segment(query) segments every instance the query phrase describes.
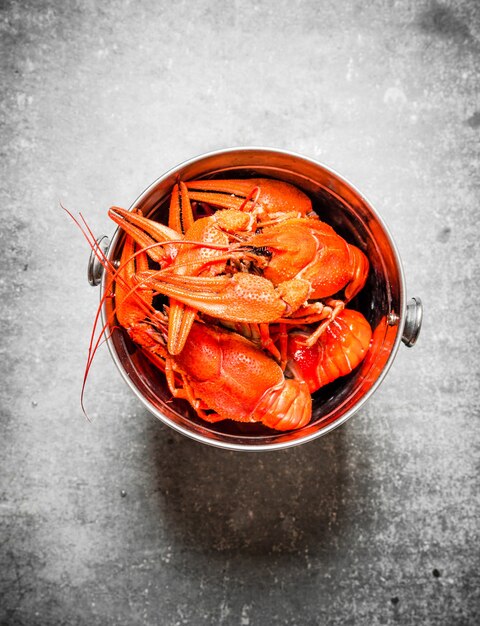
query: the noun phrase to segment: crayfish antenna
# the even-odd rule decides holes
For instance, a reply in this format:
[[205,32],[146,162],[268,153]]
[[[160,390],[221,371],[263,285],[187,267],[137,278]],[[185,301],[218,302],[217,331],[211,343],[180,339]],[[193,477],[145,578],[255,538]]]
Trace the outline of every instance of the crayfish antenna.
[[251,207],[247,210],[252,213],[255,207],[258,202],[261,190],[260,186],[254,186],[238,209],[241,211],[245,211],[247,206],[248,202],[252,201]]
[[[90,337],[86,364],[82,384],[80,401],[82,410],[87,420],[91,421],[84,404],[85,389],[88,376],[93,360],[97,350],[105,338],[105,333],[110,320],[104,325],[95,342],[96,333],[100,316],[101,309],[106,299],[110,294],[106,291],[101,300],[96,313],[92,330]],[[86,240],[97,259],[101,263],[105,270],[111,269],[115,269],[108,259],[103,251],[98,245],[90,227],[81,213],[79,213],[81,222],[60,202],[61,208],[66,212],[79,229]]]
[[[123,281],[120,273],[131,259],[128,260],[117,268],[111,263],[106,255],[98,245],[94,235],[83,215],[79,213],[80,221],[65,207],[60,203],[61,208],[65,211],[76,225],[86,240],[90,248],[93,252],[98,260],[109,274],[109,280],[98,306],[95,316],[92,331],[90,337],[86,364],[83,378],[80,398],[82,411],[89,422],[91,420],[86,410],[84,401],[86,384],[95,355],[100,346],[109,338],[117,326],[112,327],[109,335],[106,334],[116,312],[116,307],[113,308],[105,323],[97,334],[98,327],[102,309],[107,299],[112,298],[111,288],[114,282],[118,280]],[[147,315],[152,314],[155,310],[146,306],[144,302]],[[145,252],[141,250],[132,255],[134,257]],[[157,247],[163,243],[154,243],[150,247]],[[131,286],[125,283],[126,288]],[[135,292],[136,287],[130,291]]]

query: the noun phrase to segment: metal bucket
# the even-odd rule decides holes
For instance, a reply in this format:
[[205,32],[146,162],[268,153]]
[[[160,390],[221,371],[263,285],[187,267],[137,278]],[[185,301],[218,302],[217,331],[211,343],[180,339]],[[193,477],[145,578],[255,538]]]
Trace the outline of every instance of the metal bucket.
[[[344,423],[369,399],[384,378],[394,359],[401,342],[411,347],[416,341],[422,323],[422,305],[419,298],[412,298],[407,304],[404,274],[396,247],[383,221],[360,193],[336,173],[317,162],[291,152],[262,148],[233,148],[206,154],[188,161],[167,172],[146,189],[131,207],[141,210],[144,215],[166,222],[171,188],[178,179],[271,177],[292,183],[309,195],[318,214],[350,243],[354,244],[366,253],[371,265],[366,286],[348,307],[362,311],[373,328],[372,347],[361,365],[348,376],[341,378],[313,394],[312,420],[306,427],[290,432],[276,432],[257,424],[246,424],[228,420],[211,424],[200,419],[186,401],[172,399],[163,374],[149,362],[130,340],[125,332],[117,329],[108,334],[108,346],[112,357],[125,381],[148,410],[170,427],[198,441],[219,447],[234,450],[261,451],[285,448],[307,442],[325,434]],[[109,244],[106,235],[98,240],[112,264],[118,262],[123,244],[123,234],[118,228]],[[92,254],[87,273],[91,284],[101,284],[101,296],[105,288],[105,279],[101,267]],[[104,324],[111,311],[111,300],[107,298],[102,311]]]

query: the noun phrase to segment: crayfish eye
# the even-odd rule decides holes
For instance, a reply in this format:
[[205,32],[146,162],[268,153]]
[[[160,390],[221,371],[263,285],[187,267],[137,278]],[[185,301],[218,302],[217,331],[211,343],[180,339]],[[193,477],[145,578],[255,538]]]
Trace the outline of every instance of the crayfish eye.
[[272,253],[267,247],[263,246],[261,247],[252,247],[252,251],[255,255],[262,256],[269,258],[272,256]]

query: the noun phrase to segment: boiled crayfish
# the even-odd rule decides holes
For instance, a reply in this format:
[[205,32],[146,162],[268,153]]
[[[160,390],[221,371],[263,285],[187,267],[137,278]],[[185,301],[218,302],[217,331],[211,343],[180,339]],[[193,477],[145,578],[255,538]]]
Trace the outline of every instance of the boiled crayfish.
[[[283,431],[304,427],[312,418],[312,392],[357,368],[367,352],[371,341],[371,326],[361,313],[345,307],[365,285],[370,265],[363,252],[343,239],[314,212],[309,197],[290,183],[264,178],[235,180],[209,180],[178,182],[171,193],[168,226],[133,211],[112,207],[108,215],[126,232],[120,262],[117,268],[96,248],[89,231],[84,233],[108,275],[105,297],[114,296],[116,319],[137,346],[164,372],[172,396],[187,400],[201,418],[211,423],[226,419],[244,422],[259,422],[270,428]],[[154,306],[157,294],[164,297],[161,306]]]

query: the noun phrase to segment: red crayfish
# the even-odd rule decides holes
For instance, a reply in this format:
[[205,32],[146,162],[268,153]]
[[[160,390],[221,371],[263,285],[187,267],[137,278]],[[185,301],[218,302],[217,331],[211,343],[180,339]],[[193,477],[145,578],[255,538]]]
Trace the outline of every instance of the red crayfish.
[[[168,226],[133,211],[112,207],[108,215],[126,232],[119,267],[115,267],[95,245],[87,226],[81,228],[107,272],[106,291],[114,296],[114,316],[136,345],[164,372],[172,396],[187,400],[202,419],[211,422],[228,419],[244,422],[257,422],[281,431],[304,427],[311,419],[312,393],[341,376],[345,376],[360,364],[369,348],[372,333],[369,323],[361,313],[344,307],[364,287],[370,264],[362,251],[338,235],[333,228],[319,219],[307,195],[287,182],[260,178],[241,180],[210,180],[178,182],[171,192]],[[153,306],[157,294],[164,297],[162,307]]]

